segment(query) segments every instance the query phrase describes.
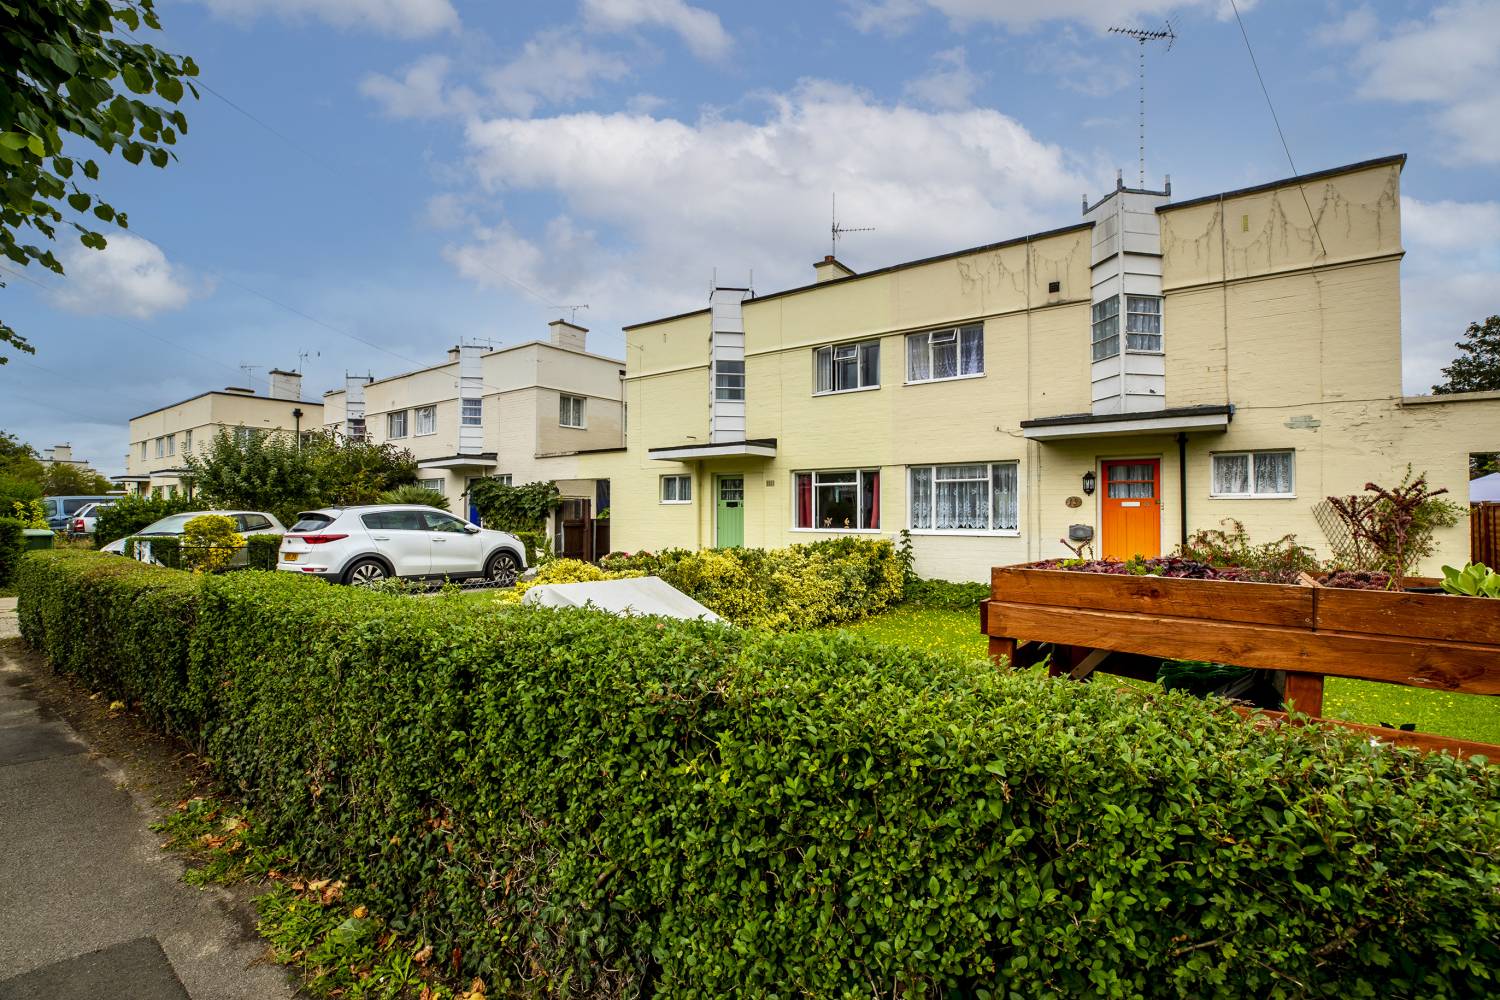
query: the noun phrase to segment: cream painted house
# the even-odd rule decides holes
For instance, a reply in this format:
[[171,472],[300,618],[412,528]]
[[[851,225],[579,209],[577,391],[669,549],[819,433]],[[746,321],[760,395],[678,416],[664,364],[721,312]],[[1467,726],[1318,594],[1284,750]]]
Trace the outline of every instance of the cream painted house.
[[[1399,481],[1409,462],[1463,501],[1469,452],[1492,451],[1500,434],[1500,400],[1489,394],[1404,398],[1401,392],[1399,183],[1405,157],[1395,156],[1173,204],[1169,192],[1118,188],[1091,205],[1078,225],[857,275],[832,257],[817,265],[815,284],[768,295],[718,288],[704,310],[628,327],[625,397],[632,423],[626,451],[590,459],[583,468],[613,479],[613,548],[627,550],[725,545],[773,546],[850,534],[893,536],[910,529],[920,575],[955,580],[985,580],[991,566],[1069,555],[1064,539],[1088,540],[1099,556],[1164,555],[1189,532],[1236,518],[1261,542],[1292,532],[1305,544],[1328,550],[1313,508],[1328,495],[1359,492],[1367,481]],[[1466,525],[1445,532],[1428,569],[1467,558]]]
[[110,478],[135,494],[174,495],[185,488],[186,456],[205,452],[220,429],[236,432],[240,429],[293,432],[321,428],[323,421],[323,404],[301,400],[301,374],[272,369],[268,396],[256,395],[252,389],[232,387],[206,392],[194,397],[132,418],[129,425],[130,446],[126,457],[126,473]]
[[579,471],[583,455],[623,447],[622,361],[587,352],[587,329],[558,319],[549,325],[549,338],[497,349],[470,344],[452,349],[445,363],[381,379],[349,378],[344,389],[324,393],[324,425],[341,433],[353,433],[410,450],[417,459],[422,483],[447,497],[452,511],[468,511],[468,484],[480,477],[497,476],[516,485],[537,481],[555,481],[566,499],[563,517],[586,522],[609,504],[609,483]]

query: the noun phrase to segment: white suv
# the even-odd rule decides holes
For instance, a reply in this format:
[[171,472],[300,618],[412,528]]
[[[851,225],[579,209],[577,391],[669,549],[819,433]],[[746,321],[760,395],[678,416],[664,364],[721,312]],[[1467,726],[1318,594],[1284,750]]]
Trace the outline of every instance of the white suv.
[[509,533],[477,527],[445,511],[421,505],[372,505],[328,508],[303,513],[281,541],[278,569],[318,576],[350,584],[369,585],[391,577],[460,579],[480,576],[501,583],[513,583],[525,566],[524,545]]

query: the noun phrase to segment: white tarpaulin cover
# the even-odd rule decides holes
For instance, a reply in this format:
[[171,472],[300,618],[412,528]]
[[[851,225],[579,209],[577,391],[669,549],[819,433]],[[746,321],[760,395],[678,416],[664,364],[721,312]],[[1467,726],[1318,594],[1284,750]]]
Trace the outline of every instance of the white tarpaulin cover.
[[579,607],[590,605],[600,610],[619,615],[631,614],[660,616],[686,620],[697,619],[720,621],[720,616],[655,576],[604,581],[539,585],[527,590],[523,598],[523,604],[547,607]]
[[1469,481],[1469,503],[1494,502],[1500,502],[1500,473],[1494,473]]

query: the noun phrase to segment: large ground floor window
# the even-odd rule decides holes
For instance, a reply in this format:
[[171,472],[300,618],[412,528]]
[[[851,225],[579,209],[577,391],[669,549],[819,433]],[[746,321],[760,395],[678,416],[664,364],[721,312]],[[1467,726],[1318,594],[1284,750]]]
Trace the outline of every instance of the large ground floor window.
[[956,465],[915,466],[909,468],[909,510],[911,530],[978,532],[1019,530],[1018,503],[1018,462],[1010,461]]
[[805,529],[842,530],[871,530],[880,528],[879,470],[856,470],[802,472],[794,474],[795,527]]

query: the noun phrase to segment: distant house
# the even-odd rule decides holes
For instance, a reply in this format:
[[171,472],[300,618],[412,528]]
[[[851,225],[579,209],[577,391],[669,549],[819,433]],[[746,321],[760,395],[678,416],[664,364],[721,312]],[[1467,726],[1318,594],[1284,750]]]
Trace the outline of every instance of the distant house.
[[[1358,493],[1367,481],[1394,482],[1412,465],[1432,482],[1462,496],[1471,452],[1494,451],[1500,403],[1493,393],[1408,397],[1401,395],[1400,180],[1405,156],[1394,156],[1174,203],[1170,191],[1117,188],[1085,206],[1079,224],[859,274],[831,256],[816,264],[814,283],[766,295],[718,287],[704,309],[628,327],[625,398],[632,420],[626,451],[584,464],[613,479],[613,548],[773,546],[832,537],[911,533],[918,571],[926,577],[984,580],[991,566],[1069,555],[1062,538],[1090,538],[1096,555],[1163,555],[1193,531],[1236,519],[1260,542],[1294,532],[1303,543],[1327,550],[1313,507],[1328,495]],[[1466,526],[1445,531],[1429,568],[1466,558]]]
[[[496,348],[471,343],[451,349],[446,360],[430,367],[376,379],[349,377],[344,388],[324,393],[324,425],[332,430],[406,448],[417,458],[421,483],[448,498],[451,511],[472,515],[468,488],[477,478],[494,477],[515,485],[538,481],[555,481],[565,500],[552,528],[558,552],[573,548],[572,539],[592,536],[592,520],[609,505],[610,480],[581,472],[581,456],[623,448],[624,416],[621,400],[623,361],[587,351],[587,329],[559,319],[549,324],[549,338]],[[575,529],[564,539],[564,524]]]
[[235,387],[213,390],[132,418],[129,425],[130,446],[126,458],[126,473],[110,477],[133,494],[174,495],[187,488],[183,478],[187,472],[186,459],[189,454],[206,452],[219,429],[296,432],[321,428],[323,417],[323,404],[301,399],[301,375],[296,372],[271,370],[268,395],[257,395],[252,389]]

